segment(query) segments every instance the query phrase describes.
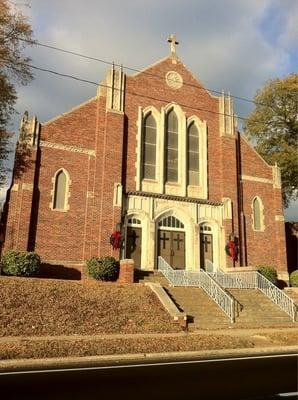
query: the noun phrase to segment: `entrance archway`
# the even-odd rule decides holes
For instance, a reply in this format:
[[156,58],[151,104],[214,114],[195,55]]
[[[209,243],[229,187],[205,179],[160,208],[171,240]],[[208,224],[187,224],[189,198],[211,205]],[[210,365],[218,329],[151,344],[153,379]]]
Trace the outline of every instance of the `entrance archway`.
[[157,237],[158,243],[158,256],[163,257],[168,264],[175,269],[185,269],[185,233],[184,224],[180,220],[173,216],[168,216],[158,221],[158,233]]
[[134,264],[136,268],[141,268],[142,250],[142,231],[141,220],[136,217],[129,217],[127,221],[126,245],[126,258],[130,258],[134,260]]

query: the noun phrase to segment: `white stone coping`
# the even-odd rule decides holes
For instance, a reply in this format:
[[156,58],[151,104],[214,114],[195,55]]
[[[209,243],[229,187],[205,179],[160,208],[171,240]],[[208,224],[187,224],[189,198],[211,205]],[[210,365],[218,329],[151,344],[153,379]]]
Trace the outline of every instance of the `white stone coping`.
[[175,321],[183,320],[187,320],[187,315],[179,310],[177,307],[168,295],[165,290],[161,285],[160,283],[147,282],[146,281],[145,286],[149,287],[156,295],[162,304],[169,314],[173,317]]

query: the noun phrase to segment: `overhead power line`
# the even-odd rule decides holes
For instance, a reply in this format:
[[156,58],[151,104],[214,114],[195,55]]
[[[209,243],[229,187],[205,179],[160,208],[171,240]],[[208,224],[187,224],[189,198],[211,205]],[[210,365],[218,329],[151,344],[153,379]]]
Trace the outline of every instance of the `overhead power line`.
[[[35,45],[57,51],[72,55],[86,59],[102,63],[108,65],[112,65],[123,68],[130,71],[138,73],[143,73],[150,76],[159,78],[164,80],[164,76],[157,74],[152,73],[131,67],[109,61],[95,57],[87,55],[73,51],[60,48],[55,46],[42,43],[38,41],[32,40],[27,39],[16,36],[19,40]],[[257,105],[262,105],[267,107],[271,107],[270,105],[257,102],[252,99],[246,98],[241,96],[233,95],[229,93],[229,96],[235,99],[251,103]],[[222,95],[222,91],[217,90],[198,86],[189,82],[184,81],[183,84],[187,86],[193,87],[200,90],[206,90],[219,95]]]
[[[77,77],[73,75],[62,73],[54,70],[38,67],[34,65],[27,63],[20,62],[19,64],[26,66],[39,71],[45,72],[62,77],[72,79],[81,82],[109,89],[113,89],[111,86],[102,84],[97,82],[82,78]],[[244,121],[248,119],[237,115],[233,115],[225,113],[218,112],[206,109],[192,106],[194,105],[184,104],[179,102],[180,106],[195,110],[213,114],[234,118],[234,117]],[[145,98],[152,100],[168,103],[170,100],[147,95],[134,92],[129,90],[125,90],[125,93],[134,96]],[[9,67],[10,60],[2,58],[1,60]],[[120,91],[120,89],[114,88],[114,90]]]

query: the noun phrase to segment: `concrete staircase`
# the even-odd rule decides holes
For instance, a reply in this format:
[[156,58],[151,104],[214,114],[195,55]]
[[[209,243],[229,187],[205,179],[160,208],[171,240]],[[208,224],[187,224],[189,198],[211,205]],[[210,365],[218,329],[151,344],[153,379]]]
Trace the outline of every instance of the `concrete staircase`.
[[235,324],[236,327],[265,327],[292,326],[292,319],[258,289],[228,289],[227,291],[235,297],[243,307],[242,311],[240,312]]
[[291,318],[257,289],[229,289],[228,292],[241,304],[242,308],[234,324],[230,323],[229,319],[225,314],[210,298],[202,289],[194,287],[171,287],[165,277],[160,273],[156,271],[152,272],[140,271],[135,272],[135,282],[141,283],[152,282],[158,282],[164,287],[169,296],[179,309],[187,314],[189,318],[189,330],[206,329],[241,328],[278,327],[285,326],[293,326]]

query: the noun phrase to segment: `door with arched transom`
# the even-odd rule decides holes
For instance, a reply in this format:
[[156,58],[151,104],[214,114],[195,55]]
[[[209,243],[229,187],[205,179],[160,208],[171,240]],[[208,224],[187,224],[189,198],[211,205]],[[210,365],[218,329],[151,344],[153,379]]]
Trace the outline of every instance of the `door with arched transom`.
[[169,216],[161,220],[158,224],[158,256],[163,257],[165,261],[175,269],[185,269],[185,238],[184,225],[178,219],[173,216]]

